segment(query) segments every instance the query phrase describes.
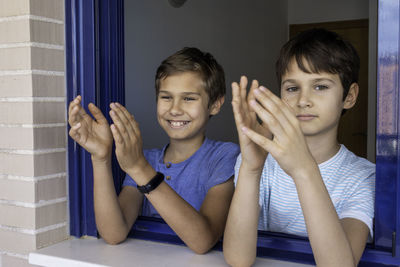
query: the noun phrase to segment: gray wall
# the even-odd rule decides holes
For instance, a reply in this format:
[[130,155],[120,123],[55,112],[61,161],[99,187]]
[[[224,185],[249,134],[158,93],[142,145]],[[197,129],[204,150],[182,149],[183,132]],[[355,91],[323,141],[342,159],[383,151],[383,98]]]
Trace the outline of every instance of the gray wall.
[[288,24],[300,24],[324,22],[334,21],[349,20],[364,19],[369,17],[369,5],[368,0],[317,0],[319,1],[311,0],[288,0]]
[[237,135],[231,108],[231,82],[239,79],[242,73],[252,79],[256,78],[263,84],[274,90],[277,90],[274,68],[274,64],[281,45],[287,40],[287,1],[271,1],[257,0],[249,1],[227,0],[188,0],[184,6],[178,9],[170,6],[167,0],[148,0],[144,1],[134,0],[126,0],[125,5],[125,41],[126,79],[126,106],[139,122],[142,133],[145,148],[160,147],[167,143],[168,138],[157,124],[154,82],[154,78],[157,67],[164,58],[185,46],[195,46],[207,52],[211,52],[224,68],[226,73],[227,93],[226,100],[221,113],[211,119],[207,132],[207,136],[214,139],[237,142]]

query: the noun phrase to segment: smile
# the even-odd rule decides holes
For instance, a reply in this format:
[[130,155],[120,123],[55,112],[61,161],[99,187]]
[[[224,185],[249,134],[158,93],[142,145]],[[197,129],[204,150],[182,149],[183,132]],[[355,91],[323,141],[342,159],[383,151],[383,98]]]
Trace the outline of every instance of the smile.
[[168,120],[168,122],[171,128],[181,128],[188,124],[190,122],[188,121],[176,121]]

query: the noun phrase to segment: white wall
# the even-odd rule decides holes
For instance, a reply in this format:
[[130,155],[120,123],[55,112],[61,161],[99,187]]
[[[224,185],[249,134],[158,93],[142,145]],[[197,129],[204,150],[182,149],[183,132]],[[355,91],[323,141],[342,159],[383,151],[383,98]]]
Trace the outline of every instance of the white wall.
[[276,90],[277,86],[275,77],[274,64],[281,45],[286,41],[287,33],[287,1],[273,1],[256,0],[250,1],[228,0],[188,0],[184,6],[178,9],[170,6],[167,0],[156,0],[136,1],[128,0],[125,4],[125,15],[126,105],[129,111],[133,113],[140,124],[145,148],[162,146],[169,140],[158,125],[155,114],[156,110],[154,80],[156,69],[163,59],[185,46],[195,46],[207,52],[211,52],[224,68],[226,73],[227,93],[225,104],[221,113],[211,120],[207,134],[210,138],[236,142],[237,136],[230,104],[231,100],[230,85],[232,81],[237,81],[243,73],[251,78],[257,78],[263,84]]
[[288,24],[299,24],[312,23],[336,21],[347,20],[364,19],[369,17],[369,6],[368,1],[364,0],[317,0],[319,1],[311,0],[288,0]]

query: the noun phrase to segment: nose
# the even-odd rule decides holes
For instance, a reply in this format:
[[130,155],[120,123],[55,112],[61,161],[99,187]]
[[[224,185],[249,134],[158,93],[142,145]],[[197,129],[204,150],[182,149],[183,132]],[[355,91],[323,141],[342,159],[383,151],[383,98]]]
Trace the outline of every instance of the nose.
[[179,99],[177,99],[173,101],[172,102],[170,107],[170,111],[169,111],[172,116],[177,116],[183,114],[183,111],[181,105],[181,101]]
[[297,104],[300,108],[310,107],[312,106],[312,102],[308,90],[301,90],[301,92],[300,92]]

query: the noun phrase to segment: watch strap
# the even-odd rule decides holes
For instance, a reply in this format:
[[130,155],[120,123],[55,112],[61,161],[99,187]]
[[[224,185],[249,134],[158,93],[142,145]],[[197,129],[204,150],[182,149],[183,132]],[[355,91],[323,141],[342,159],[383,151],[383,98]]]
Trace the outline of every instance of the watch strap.
[[137,184],[137,188],[141,193],[146,194],[150,193],[152,191],[157,188],[160,183],[164,180],[164,174],[160,172],[157,172],[155,176],[145,185],[140,186],[138,185]]

